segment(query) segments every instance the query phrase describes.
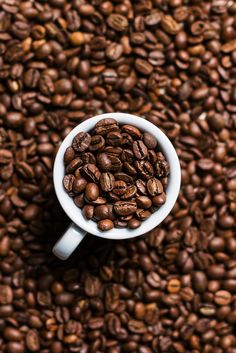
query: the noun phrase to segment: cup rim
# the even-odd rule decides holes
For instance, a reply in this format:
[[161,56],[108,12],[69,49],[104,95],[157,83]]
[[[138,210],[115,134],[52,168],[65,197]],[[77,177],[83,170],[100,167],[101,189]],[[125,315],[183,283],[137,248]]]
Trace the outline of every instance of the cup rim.
[[[54,163],[53,174],[53,179],[55,191],[62,208],[70,219],[79,227],[89,233],[102,238],[117,240],[133,238],[144,234],[156,227],[166,218],[172,209],[175,203],[179,193],[181,181],[181,172],[179,160],[175,149],[169,139],[160,129],[150,122],[136,115],[124,113],[105,113],[92,117],[77,125],[65,138],[58,149]],[[95,221],[91,220],[87,220],[83,217],[81,209],[75,205],[72,198],[68,195],[63,186],[64,169],[64,163],[63,159],[66,148],[70,146],[75,135],[82,131],[87,132],[91,130],[99,120],[104,119],[105,118],[113,118],[122,124],[131,124],[143,131],[149,132],[155,136],[162,151],[169,164],[170,170],[168,185],[166,191],[166,202],[158,209],[146,220],[142,222],[140,227],[136,229],[120,228],[114,228],[111,230],[103,232],[99,230]]]

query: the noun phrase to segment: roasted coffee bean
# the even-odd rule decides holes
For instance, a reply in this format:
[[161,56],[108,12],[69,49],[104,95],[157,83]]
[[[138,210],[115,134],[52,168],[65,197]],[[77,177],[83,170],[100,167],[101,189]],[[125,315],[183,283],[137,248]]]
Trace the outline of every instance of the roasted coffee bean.
[[65,152],[64,156],[64,160],[65,164],[67,164],[71,162],[75,157],[75,153],[73,148],[72,147],[68,147]]
[[114,228],[114,223],[109,219],[104,219],[99,221],[98,222],[98,228],[102,231],[106,231],[110,230]]
[[96,164],[96,158],[93,154],[89,152],[86,152],[81,154],[81,158],[84,164]]
[[89,146],[91,141],[91,136],[87,133],[83,132],[79,132],[74,138],[72,142],[72,146],[74,150],[78,152],[82,152],[86,150]]
[[67,192],[71,192],[72,190],[73,185],[75,178],[73,174],[68,174],[63,178],[63,182],[64,188],[65,188]]
[[133,229],[134,229],[138,228],[141,224],[142,223],[138,220],[134,218],[132,218],[132,219],[128,221],[128,228]]
[[163,191],[163,193],[152,198],[152,202],[155,207],[159,207],[165,203],[166,201],[166,195]]
[[96,183],[99,181],[101,173],[100,172],[97,167],[93,164],[85,164],[82,168],[83,174],[84,172],[85,177],[92,181]]
[[152,178],[147,181],[147,190],[149,194],[153,197],[159,194],[162,194],[163,190],[163,187],[161,183],[158,179],[154,178]]
[[116,131],[112,132],[109,132],[106,137],[106,141],[108,145],[114,146],[117,147],[115,146],[119,146],[121,145],[121,141],[122,137],[121,133],[120,133]]
[[109,209],[107,205],[100,205],[96,207],[94,211],[94,217],[97,221],[98,220],[110,219]]
[[65,170],[67,174],[68,173],[72,173],[83,164],[83,163],[80,157],[77,157],[75,158],[67,165]]
[[119,128],[115,119],[110,118],[106,118],[101,120],[95,125],[95,133],[99,135],[106,135],[110,132],[117,131],[119,130]]
[[114,203],[114,209],[115,213],[119,215],[120,216],[127,216],[132,214],[136,211],[137,207],[137,206],[136,202],[132,201],[119,201]]
[[76,193],[82,193],[80,192],[84,191],[85,187],[86,187],[87,183],[86,179],[82,177],[76,177],[75,179],[74,177],[73,184],[73,192]]
[[143,135],[143,141],[147,148],[153,150],[157,147],[157,141],[154,136],[149,133],[145,132]]
[[105,141],[103,137],[100,135],[94,135],[93,137],[92,135],[91,141],[89,147],[89,151],[93,152],[96,151],[101,151],[105,145]]
[[102,173],[100,178],[100,182],[101,188],[104,192],[108,192],[112,190],[114,188],[115,178],[112,173],[108,173]]
[[124,171],[131,176],[133,176],[137,174],[137,172],[135,168],[129,163],[128,162],[124,162],[123,165]]
[[168,176],[169,174],[169,167],[167,162],[165,161],[158,161],[155,166],[155,174],[158,178],[162,178]]
[[132,163],[134,160],[134,155],[132,151],[128,149],[124,149],[122,152],[121,156],[121,160],[124,162],[125,161],[129,163]]
[[118,172],[114,174],[115,179],[118,180],[122,180],[126,182],[128,184],[133,184],[133,178],[129,175],[125,173],[121,172]]
[[112,191],[115,195],[119,196],[124,195],[127,189],[127,186],[125,182],[121,180],[116,180],[114,183],[114,185]]
[[132,136],[133,138],[140,139],[142,135],[140,131],[137,127],[130,125],[123,125],[121,129],[122,131],[123,132],[124,132]]
[[147,195],[146,182],[141,179],[137,179],[136,182],[136,184],[138,192],[144,195]]
[[127,187],[125,193],[119,197],[123,200],[128,200],[136,196],[137,190],[136,186],[135,185],[131,185]]
[[85,188],[85,196],[88,201],[94,201],[98,198],[99,194],[99,188],[97,184],[93,183],[88,183]]
[[83,208],[82,212],[84,217],[87,219],[92,219],[94,216],[94,206],[92,205],[85,205]]
[[147,180],[154,176],[154,170],[150,162],[146,161],[135,161],[135,167],[137,171],[144,180]]
[[136,213],[137,218],[142,221],[143,221],[150,217],[151,216],[151,212],[147,210],[143,209],[137,209],[135,215]]
[[140,160],[145,159],[147,156],[148,152],[147,148],[141,140],[138,140],[134,142],[132,146],[133,150],[133,152],[136,158]]
[[100,170],[100,171],[104,172],[108,172],[112,170],[111,169],[112,163],[109,155],[105,153],[99,153],[96,158],[97,164]]
[[139,208],[148,209],[152,206],[152,202],[150,198],[146,196],[138,196],[136,199],[137,205]]

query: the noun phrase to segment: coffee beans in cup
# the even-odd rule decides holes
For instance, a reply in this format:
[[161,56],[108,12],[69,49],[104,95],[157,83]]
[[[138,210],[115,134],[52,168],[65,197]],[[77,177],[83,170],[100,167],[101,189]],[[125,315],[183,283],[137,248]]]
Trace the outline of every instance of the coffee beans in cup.
[[63,180],[64,189],[74,201],[77,206],[82,209],[83,216],[98,223],[98,228],[102,231],[107,231],[113,228],[125,228],[136,229],[154,212],[166,202],[165,190],[168,183],[169,167],[167,160],[160,150],[156,138],[149,133],[140,131],[137,127],[128,124],[120,125],[114,118],[107,118],[99,121],[90,132],[80,132],[74,137],[71,145],[66,150],[64,155],[65,173]]

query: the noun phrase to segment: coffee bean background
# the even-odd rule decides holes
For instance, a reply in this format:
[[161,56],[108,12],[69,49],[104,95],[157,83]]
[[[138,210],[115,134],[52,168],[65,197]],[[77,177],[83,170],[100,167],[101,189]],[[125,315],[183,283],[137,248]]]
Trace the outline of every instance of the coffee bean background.
[[[236,319],[236,253],[235,223],[236,201],[236,7],[235,1],[217,0],[206,1],[196,0],[111,1],[56,0],[42,1],[0,0],[0,258],[0,351],[11,353],[37,352],[42,353],[80,352],[133,353],[169,352],[178,353],[236,353],[235,327]],[[130,112],[146,118],[164,130],[176,147],[182,166],[182,189],[174,209],[162,225],[144,237],[117,243],[88,237],[70,260],[65,263],[56,260],[51,253],[52,246],[69,222],[56,201],[52,184],[52,169],[54,156],[61,141],[76,124],[98,113],[115,111]],[[83,201],[78,195],[76,202],[81,205]]]

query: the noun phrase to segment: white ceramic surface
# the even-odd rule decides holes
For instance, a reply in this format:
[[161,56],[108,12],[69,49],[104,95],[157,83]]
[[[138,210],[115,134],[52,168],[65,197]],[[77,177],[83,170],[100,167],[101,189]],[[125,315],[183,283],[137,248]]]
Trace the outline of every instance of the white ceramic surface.
[[[74,223],[77,227],[73,226],[73,236],[68,235],[70,229],[67,230],[64,238],[62,236],[53,249],[54,254],[62,259],[66,259],[78,245],[83,235],[87,232],[100,237],[115,240],[126,239],[136,237],[148,232],[160,224],[170,212],[174,205],[179,193],[181,178],[180,166],[177,154],[172,144],[166,135],[158,128],[147,120],[138,117],[134,115],[122,113],[108,113],[96,116],[83,122],[74,128],[63,141],[57,153],[54,165],[53,177],[56,194],[61,205],[68,216]],[[139,228],[133,230],[127,229],[119,229],[115,228],[109,231],[101,232],[98,228],[96,222],[86,220],[83,216],[80,209],[75,205],[72,198],[68,195],[64,189],[62,182],[64,175],[64,167],[63,158],[66,148],[71,145],[73,139],[76,134],[82,131],[89,132],[100,119],[113,118],[117,120],[119,124],[130,124],[138,127],[141,131],[150,133],[156,137],[159,146],[169,164],[170,168],[169,182],[166,192],[167,198],[165,204],[162,206],[145,221],[141,225]],[[83,229],[76,239],[75,231],[80,232],[79,228]],[[67,250],[66,243],[71,244]],[[64,256],[63,257],[63,250],[64,248]]]

